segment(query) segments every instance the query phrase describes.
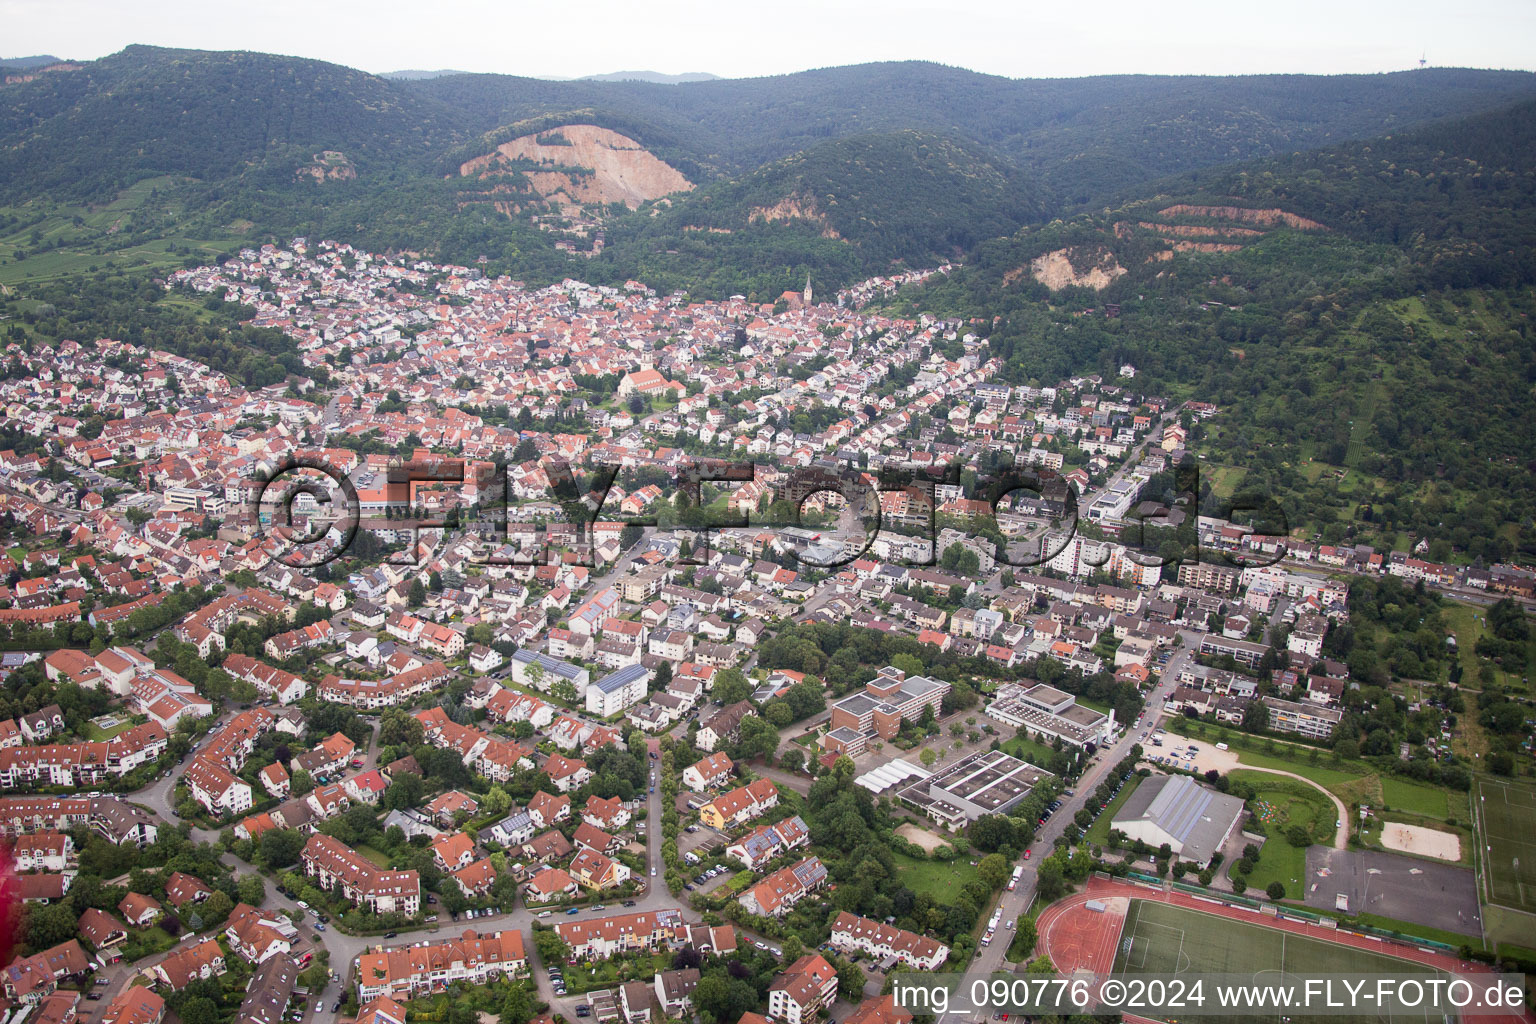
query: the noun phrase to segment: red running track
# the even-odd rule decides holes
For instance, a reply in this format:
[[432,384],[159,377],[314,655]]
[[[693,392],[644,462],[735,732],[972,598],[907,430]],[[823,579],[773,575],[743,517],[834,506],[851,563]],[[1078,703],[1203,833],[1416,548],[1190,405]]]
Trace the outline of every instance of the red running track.
[[[1040,952],[1047,956],[1064,975],[1083,969],[1104,977],[1112,972],[1124,918],[1123,914],[1086,910],[1087,901],[1123,898],[1156,901],[1306,936],[1312,939],[1344,945],[1462,975],[1495,974],[1489,966],[1416,947],[1371,939],[1354,933],[1328,929],[1298,921],[1270,917],[1216,903],[1181,892],[1156,889],[1100,877],[1089,878],[1086,889],[1047,907],[1036,920]],[[1481,1024],[1531,1024],[1536,1018],[1528,1007],[1523,1014],[1484,1015],[1469,1019]],[[1147,1021],[1127,1013],[1125,1020]]]

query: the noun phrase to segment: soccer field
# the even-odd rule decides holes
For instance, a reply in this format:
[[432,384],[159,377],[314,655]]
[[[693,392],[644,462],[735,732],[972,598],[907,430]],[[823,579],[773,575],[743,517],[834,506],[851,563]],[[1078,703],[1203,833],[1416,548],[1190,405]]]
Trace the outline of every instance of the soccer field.
[[[1133,900],[1121,931],[1114,969],[1119,974],[1226,974],[1252,976],[1255,982],[1278,981],[1281,975],[1382,974],[1435,973],[1428,968],[1367,951],[1292,934],[1265,926],[1256,915],[1254,922],[1236,920],[1157,902]],[[1423,1022],[1432,1018],[1439,1024],[1443,1015],[1420,1009],[1373,1015],[1306,1016],[1308,1024],[1315,1022]],[[1227,1016],[1201,1016],[1201,1021],[1279,1021],[1280,1012],[1247,1010]]]
[[1475,784],[1474,811],[1477,816],[1485,873],[1487,902],[1528,912],[1536,912],[1536,789],[1526,783],[1480,776]]

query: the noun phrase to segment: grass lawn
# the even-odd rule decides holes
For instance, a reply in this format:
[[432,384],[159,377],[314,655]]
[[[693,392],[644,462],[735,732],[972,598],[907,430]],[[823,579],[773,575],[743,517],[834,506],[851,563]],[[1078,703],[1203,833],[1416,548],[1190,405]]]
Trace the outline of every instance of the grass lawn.
[[1536,915],[1536,787],[1526,781],[1479,776],[1474,785],[1479,840],[1485,853],[1486,898],[1488,902]]
[[1393,810],[1401,810],[1445,821],[1450,815],[1450,801],[1448,791],[1389,776],[1381,779],[1384,803]]
[[1246,467],[1222,466],[1209,467],[1206,471],[1206,476],[1210,483],[1213,493],[1218,497],[1231,497],[1236,491],[1237,487],[1247,472]]
[[364,856],[380,868],[390,869],[390,864],[388,855],[381,851],[368,845],[363,845],[357,848],[357,852]]
[[179,941],[158,925],[143,930],[131,929],[128,940],[120,948],[125,959],[131,962],[170,949]]
[[1475,652],[1476,641],[1486,633],[1486,613],[1484,609],[1449,601],[1444,603],[1440,613],[1457,639],[1457,655],[1463,674],[1463,684],[1472,687],[1482,687],[1478,674],[1484,663],[1492,667],[1496,684],[1527,692],[1530,686],[1523,680],[1536,676],[1536,640],[1528,641],[1525,665],[1506,664],[1502,667],[1488,660],[1479,658]]
[[1016,738],[1001,743],[1001,747],[1006,753],[1040,767],[1047,765],[1054,752],[1049,746],[1034,740],[1028,740]]
[[1259,789],[1249,807],[1265,825],[1267,836],[1257,863],[1247,878],[1250,889],[1262,890],[1275,880],[1285,885],[1287,897],[1301,898],[1306,878],[1306,846],[1293,846],[1286,834],[1293,825],[1301,825],[1315,842],[1330,840],[1335,832],[1332,823],[1336,810],[1321,794],[1304,794],[1296,782],[1290,785],[1297,788],[1275,787],[1272,779],[1261,773],[1245,773],[1238,771],[1231,776],[1253,784]]
[[612,987],[621,982],[652,979],[657,971],[670,969],[673,958],[671,952],[652,956],[628,957],[614,959],[589,961],[565,965],[564,972],[567,989],[570,994],[582,994],[596,989]]
[[133,727],[132,721],[125,719],[122,723],[107,730],[102,729],[94,723],[87,721],[82,731],[85,739],[92,742],[100,742],[108,740]]
[[966,884],[977,877],[976,869],[970,862],[969,856],[956,858],[948,861],[920,860],[898,853],[893,855],[901,881],[914,892],[928,893],[941,903],[945,903]]
[[[1405,973],[1405,962],[1370,950],[1358,949],[1271,928],[1258,921],[1231,919],[1155,902],[1133,899],[1121,932],[1121,941],[1114,965],[1116,973],[1149,974],[1186,974],[1225,973],[1259,976],[1279,970],[1292,975],[1346,973],[1368,975]],[[1370,1021],[1401,1023],[1442,1019],[1441,1013],[1425,1009],[1411,1010],[1396,1006],[1391,1013],[1306,1018],[1311,1022],[1334,1021],[1360,1023]],[[1279,1011],[1261,1013],[1250,1010],[1229,1016],[1208,1016],[1203,1019],[1216,1022],[1280,1021]]]
[[1137,788],[1143,777],[1138,774],[1131,774],[1120,791],[1100,814],[1085,834],[1086,841],[1091,844],[1103,845],[1107,843],[1112,820],[1120,808]]

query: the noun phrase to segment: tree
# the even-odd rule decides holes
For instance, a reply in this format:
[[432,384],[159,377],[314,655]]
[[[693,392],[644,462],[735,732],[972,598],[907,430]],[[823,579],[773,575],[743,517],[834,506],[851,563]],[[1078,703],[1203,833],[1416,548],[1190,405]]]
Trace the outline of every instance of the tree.
[[220,890],[215,890],[203,904],[203,915],[206,922],[218,923],[226,919],[233,909],[233,902],[228,894]]
[[291,773],[290,782],[290,791],[292,796],[297,797],[303,796],[313,791],[315,784],[310,773],[302,768],[298,768]]
[[1042,902],[1049,903],[1066,894],[1068,887],[1062,866],[1057,856],[1052,856],[1041,862],[1037,875],[1037,895]]
[[864,971],[852,962],[844,961],[837,967],[838,985],[838,993],[841,998],[847,1001],[856,1003],[862,1000],[865,985],[867,980]]
[[778,730],[770,723],[757,716],[748,716],[742,720],[739,729],[739,737],[736,747],[738,760],[750,760],[757,757],[762,757],[771,761],[777,750],[779,739]]
[[259,842],[262,860],[272,869],[280,869],[298,861],[306,841],[302,833],[294,829],[273,829],[262,833]]
[[749,698],[752,692],[752,687],[740,670],[733,668],[727,668],[716,674],[711,691],[716,699],[728,706]]
[[919,759],[924,767],[930,767],[938,760],[938,756],[932,748],[924,747],[919,755]]
[[392,779],[380,801],[383,810],[405,810],[416,806],[422,801],[425,791],[425,780],[419,775],[398,772]]
[[998,853],[992,853],[982,858],[978,864],[977,870],[978,876],[990,889],[995,890],[1001,888],[1008,880],[1010,873],[1007,861]]
[[511,798],[504,789],[499,786],[493,786],[481,802],[482,809],[487,813],[499,817],[503,815],[510,809],[512,802]]
[[218,1006],[212,999],[200,996],[189,999],[183,1004],[177,1013],[184,1024],[218,1024]]
[[1269,884],[1266,889],[1267,896],[1272,900],[1279,900],[1284,898],[1286,892],[1285,885],[1281,882],[1277,880]]
[[263,878],[258,874],[242,874],[237,881],[237,891],[241,901],[252,906],[260,906],[265,899],[265,886]]
[[990,814],[977,818],[969,828],[967,834],[973,846],[985,852],[996,851],[1014,842],[1014,827],[1012,821],[1004,815]]
[[570,948],[553,930],[535,930],[535,944],[541,959],[545,964],[562,963],[570,956]]
[[379,744],[383,746],[400,746],[413,747],[423,743],[423,726],[420,720],[401,709],[392,707],[384,710],[380,719]]
[[27,943],[38,951],[67,941],[74,936],[78,917],[67,902],[30,907],[27,914]]

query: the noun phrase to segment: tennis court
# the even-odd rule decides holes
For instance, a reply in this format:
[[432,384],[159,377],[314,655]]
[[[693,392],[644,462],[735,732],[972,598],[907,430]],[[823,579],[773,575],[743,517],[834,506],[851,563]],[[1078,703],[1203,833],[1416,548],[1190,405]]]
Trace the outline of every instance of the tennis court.
[[1525,782],[1481,776],[1476,780],[1475,805],[1482,845],[1488,902],[1528,912],[1536,912],[1536,788]]
[[[1283,975],[1308,976],[1348,973],[1373,974],[1439,974],[1429,968],[1365,950],[1314,939],[1266,926],[1256,914],[1253,922],[1231,919],[1159,902],[1135,899],[1127,912],[1115,959],[1115,971],[1130,974],[1227,974],[1252,976],[1256,982],[1279,981]],[[1439,1013],[1422,1008],[1370,1015],[1307,1016],[1307,1022],[1343,1021],[1362,1022],[1425,1022],[1432,1018],[1439,1024],[1444,1017]],[[1280,1012],[1247,1010],[1229,1016],[1201,1017],[1213,1021],[1279,1021]]]

